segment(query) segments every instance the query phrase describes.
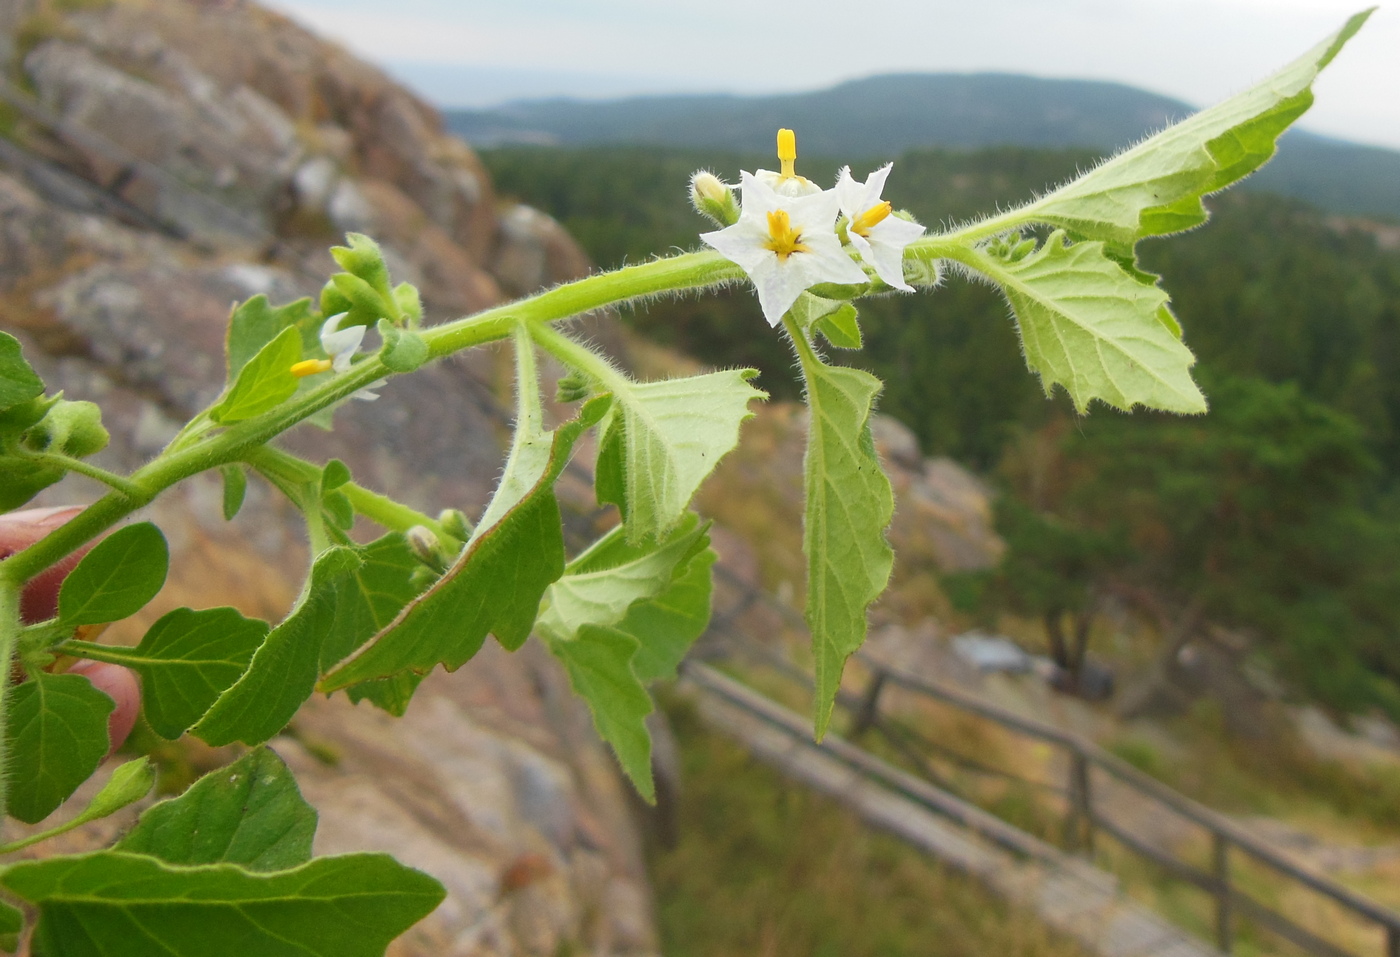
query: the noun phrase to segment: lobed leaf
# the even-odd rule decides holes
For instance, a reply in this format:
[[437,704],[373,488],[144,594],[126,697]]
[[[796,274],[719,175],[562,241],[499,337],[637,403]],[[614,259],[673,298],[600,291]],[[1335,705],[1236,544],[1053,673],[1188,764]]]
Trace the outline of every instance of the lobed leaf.
[[677,668],[696,640],[704,633],[710,622],[713,584],[712,569],[718,555],[708,548],[690,559],[683,569],[678,569],[668,588],[652,598],[634,603],[615,629],[639,639],[639,648],[632,662],[634,672],[642,683],[677,678]]
[[300,332],[295,327],[286,327],[241,367],[233,384],[221,400],[209,409],[209,415],[215,422],[226,425],[249,419],[271,410],[286,401],[296,393],[301,382],[292,372],[292,367],[301,359],[304,348]]
[[623,515],[629,540],[635,543],[664,536],[682,519],[699,485],[737,443],[740,424],[751,415],[748,403],[767,396],[747,383],[757,374],[754,370],[729,370],[697,376],[644,383],[633,383],[619,376],[608,384],[616,404],[601,441],[596,488],[599,501],[616,504]]
[[232,388],[245,365],[287,328],[294,327],[298,330],[304,346],[313,346],[316,342],[316,314],[311,299],[304,298],[279,307],[271,306],[266,295],[259,294],[236,307],[230,317],[226,338],[226,388]]
[[66,625],[100,624],[118,621],[135,613],[153,599],[163,586],[168,572],[169,554],[165,537],[154,524],[143,522],[124,527],[99,542],[82,559],[64,581],[59,592],[58,611],[60,620]]
[[551,432],[543,430],[533,347],[523,334],[516,336],[520,410],[513,443],[500,484],[460,556],[438,581],[412,602],[361,651],[322,679],[320,689],[330,691],[408,671],[426,673],[439,664],[453,671],[476,653],[490,632],[507,648],[515,650],[529,637],[545,591],[564,571],[564,550],[560,513],[552,487],[569,460],[578,436],[601,419],[611,401],[603,395],[585,404],[577,417]]
[[1339,31],[1261,83],[1215,106],[1195,114],[1109,160],[1083,176],[1011,214],[1064,228],[1077,238],[1102,240],[1109,245],[1109,255],[1130,261],[1132,244],[1144,237],[1171,234],[1200,224],[1208,218],[1200,197],[1225,188],[1260,167],[1274,155],[1278,136],[1313,104],[1311,86],[1316,77],[1370,16],[1370,10],[1352,16]]
[[355,549],[336,546],[318,555],[292,613],[270,632],[254,654],[245,672],[221,695],[194,727],[192,732],[210,745],[221,746],[237,741],[254,746],[279,734],[314,690],[323,642],[329,640],[336,617],[336,605],[342,586],[361,562]]
[[301,796],[295,780],[280,758],[267,748],[257,748],[231,764],[205,775],[178,797],[158,803],[144,812],[133,829],[114,846],[115,850],[154,856],[168,863],[180,865],[237,864],[255,872],[275,871],[295,867],[310,861],[318,814]]
[[144,713],[153,730],[166,739],[176,739],[203,717],[226,690],[244,675],[256,651],[268,636],[268,623],[243,617],[236,609],[226,607],[197,611],[187,608],[174,609],[152,625],[136,648],[75,642],[64,643],[62,651],[131,668],[141,675]]
[[637,638],[613,628],[584,625],[575,639],[550,641],[548,647],[564,666],[573,689],[588,705],[598,732],[612,747],[621,765],[641,795],[649,802],[656,801],[651,766],[651,740],[644,719],[653,709],[652,700],[635,673],[631,663],[639,647]]
[[37,949],[53,957],[249,957],[381,957],[392,940],[434,909],[446,894],[438,882],[379,853],[319,858],[294,869],[270,873],[253,873],[234,865],[176,866],[145,856],[114,850],[14,864],[0,871],[0,886],[38,908]]
[[1103,242],[1067,244],[1064,232],[1056,231],[1037,252],[1014,263],[979,254],[973,265],[1001,286],[1015,313],[1028,365],[1039,374],[1047,395],[1057,383],[1064,387],[1081,413],[1096,398],[1125,411],[1137,404],[1182,413],[1204,413],[1206,401],[1189,374],[1195,358],[1168,323],[1167,294],[1155,285],[1143,283],[1106,255]]
[[9,333],[0,332],[0,411],[5,411],[41,396],[44,390],[43,382],[23,357],[19,341]]
[[894,556],[883,534],[893,515],[894,495],[875,453],[870,425],[873,403],[881,388],[879,380],[862,370],[824,365],[810,350],[799,347],[810,413],[804,480],[806,498],[804,544],[808,570],[806,616],[812,635],[815,676],[815,732],[821,738],[828,726],[845,660],[863,644],[867,632],[866,609],[883,592],[890,575]]
[[[685,574],[691,566],[710,567],[699,556],[709,555],[707,527],[691,513],[666,540],[645,549],[627,543],[619,528],[571,564],[569,571],[550,587],[536,627],[552,653],[566,666],[573,690],[587,702],[599,734],[610,743],[635,787],[648,801],[655,800],[651,772],[651,739],[644,722],[653,704],[634,667],[634,660],[649,635],[624,629],[633,610],[669,593],[677,576]],[[669,636],[669,648],[656,654],[663,663],[675,649],[675,635]],[[664,611],[652,617],[652,623],[667,624]],[[694,611],[675,595],[671,600],[685,611]],[[648,622],[645,616],[630,621],[631,628]]]
[[107,718],[115,706],[112,698],[93,687],[90,681],[80,675],[38,673],[12,690],[5,721],[5,737],[11,743],[6,771],[9,778],[8,813],[26,823],[37,823],[58,808],[95,771],[109,750]]
[[542,635],[561,640],[571,639],[583,625],[610,626],[621,621],[635,602],[655,597],[668,587],[676,570],[708,546],[707,527],[692,513],[688,513],[684,521],[667,539],[650,548],[638,548],[625,542],[619,528],[569,566],[565,574],[550,586],[545,596],[546,605],[535,625]]

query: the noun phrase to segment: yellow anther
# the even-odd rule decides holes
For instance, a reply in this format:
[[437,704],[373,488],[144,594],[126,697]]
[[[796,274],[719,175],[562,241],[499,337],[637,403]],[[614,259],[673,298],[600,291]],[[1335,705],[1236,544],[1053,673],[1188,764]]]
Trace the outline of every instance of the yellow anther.
[[294,376],[300,378],[332,370],[332,361],[328,359],[309,359],[295,363],[290,370]]
[[861,213],[851,224],[850,229],[862,237],[868,236],[870,230],[885,219],[891,214],[892,208],[889,201],[884,201]]
[[784,179],[795,177],[795,164],[796,154],[795,133],[790,129],[779,129],[777,136],[777,154],[780,161],[780,176]]
[[791,254],[808,252],[809,248],[801,242],[801,230],[792,228],[788,211],[779,209],[767,213],[769,232],[769,240],[762,245],[775,253],[781,262],[785,262]]

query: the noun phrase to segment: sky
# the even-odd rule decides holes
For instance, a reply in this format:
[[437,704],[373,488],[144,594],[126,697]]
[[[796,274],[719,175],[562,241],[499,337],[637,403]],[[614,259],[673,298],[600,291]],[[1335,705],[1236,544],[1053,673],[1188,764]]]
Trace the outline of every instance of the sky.
[[[1336,30],[1365,0],[833,0],[808,0],[800,5],[745,0],[471,0],[272,0],[274,6],[394,73],[440,106],[487,106],[515,99],[561,96],[596,98],[675,92],[771,93],[819,89],[847,79],[896,72],[1013,72],[1048,77],[1114,80],[1196,104],[1207,106],[1262,79]],[[1316,103],[1300,125],[1311,131],[1400,150],[1400,0],[1387,0],[1315,84]]]

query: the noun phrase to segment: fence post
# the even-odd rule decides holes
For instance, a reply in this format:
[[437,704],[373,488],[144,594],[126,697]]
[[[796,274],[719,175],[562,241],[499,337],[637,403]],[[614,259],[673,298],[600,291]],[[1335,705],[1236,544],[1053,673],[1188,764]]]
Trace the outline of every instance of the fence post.
[[1070,749],[1070,769],[1068,793],[1070,805],[1066,823],[1065,843],[1071,851],[1084,851],[1091,857],[1094,852],[1094,823],[1089,764],[1086,755],[1077,746]]
[[[1212,831],[1213,859],[1213,872],[1216,884],[1216,931],[1218,948],[1226,955],[1232,952],[1232,931],[1231,896],[1228,851],[1229,847],[1228,839],[1221,833]],[[1393,945],[1396,939],[1392,928],[1390,938]]]
[[1387,957],[1400,957],[1400,925],[1392,923],[1387,926],[1386,937],[1386,949]]
[[857,739],[874,725],[878,717],[879,698],[886,680],[887,674],[883,669],[876,669],[853,717],[853,722],[850,732],[851,739]]

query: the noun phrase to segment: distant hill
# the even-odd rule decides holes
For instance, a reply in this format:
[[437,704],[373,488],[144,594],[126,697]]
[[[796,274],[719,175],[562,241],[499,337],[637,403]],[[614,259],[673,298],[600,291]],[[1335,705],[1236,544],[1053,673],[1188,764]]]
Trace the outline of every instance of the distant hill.
[[[528,101],[486,111],[445,111],[448,127],[480,148],[507,145],[649,144],[746,152],[771,150],[775,129],[785,125],[799,131],[799,146],[807,156],[892,157],[912,148],[976,149],[1000,146],[1044,148],[1084,147],[1108,154],[1194,111],[1189,104],[1125,85],[1098,81],[1046,79],[1007,74],[903,74],[855,80],[825,90],[771,96],[677,95],[588,102],[564,99]],[[1400,152],[1291,131],[1278,158],[1248,182],[1251,187],[1298,197],[1336,213],[1400,220]]]

